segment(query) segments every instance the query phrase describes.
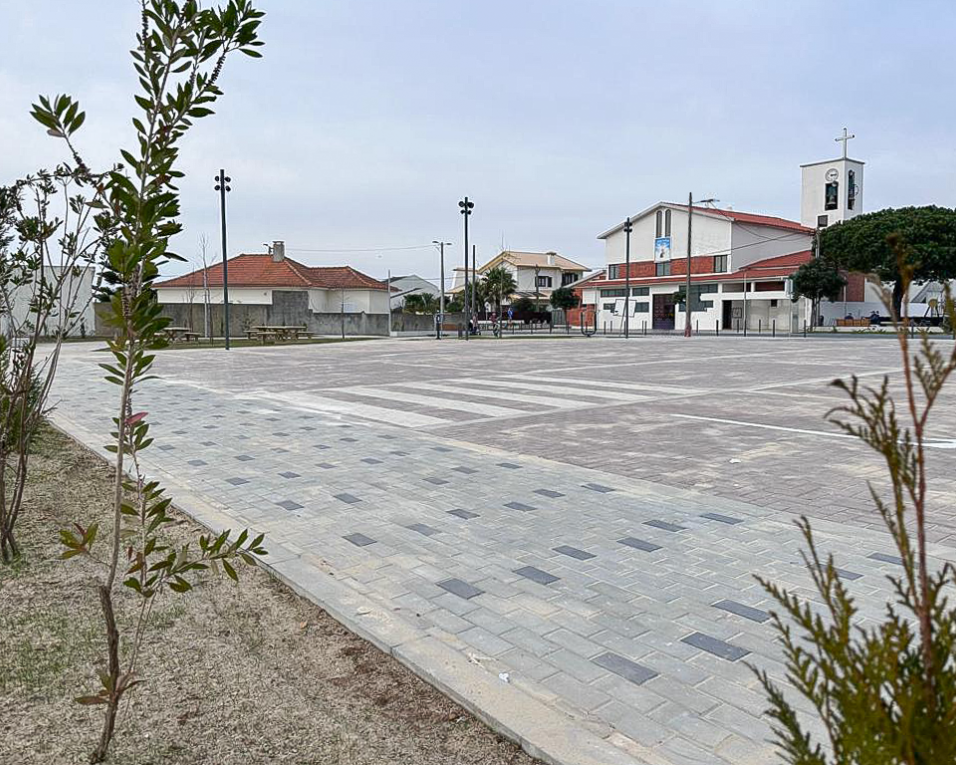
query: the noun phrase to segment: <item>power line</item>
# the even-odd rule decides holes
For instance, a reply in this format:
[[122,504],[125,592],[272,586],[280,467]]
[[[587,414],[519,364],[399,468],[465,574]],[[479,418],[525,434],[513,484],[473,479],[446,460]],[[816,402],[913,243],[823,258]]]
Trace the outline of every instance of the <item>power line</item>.
[[337,248],[333,249],[323,248],[297,248],[287,247],[285,251],[295,252],[318,253],[368,252],[406,251],[411,250],[433,249],[433,244],[401,247],[356,248]]

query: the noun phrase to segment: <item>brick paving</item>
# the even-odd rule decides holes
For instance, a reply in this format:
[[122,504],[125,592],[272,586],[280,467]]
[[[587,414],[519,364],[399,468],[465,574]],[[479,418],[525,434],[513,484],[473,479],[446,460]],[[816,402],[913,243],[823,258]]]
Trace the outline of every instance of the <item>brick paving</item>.
[[[450,646],[490,673],[602,736],[622,735],[656,763],[773,763],[764,699],[748,662],[783,681],[783,664],[766,614],[772,606],[753,574],[811,592],[798,556],[801,542],[792,513],[810,512],[823,550],[834,554],[865,621],[879,617],[891,590],[885,576],[899,570],[891,543],[875,529],[863,482],[879,475],[876,463],[851,440],[763,427],[826,431],[819,414],[837,399],[822,381],[850,370],[870,375],[895,368],[891,348],[882,341],[701,341],[690,347],[659,340],[624,343],[589,339],[459,343],[389,342],[207,353],[194,350],[162,353],[156,364],[160,379],[144,384],[135,408],[148,410],[156,445],[143,454],[146,468],[168,472],[237,523],[252,526],[388,610],[405,624]],[[101,380],[101,355],[75,345],[64,354],[55,390],[62,422],[107,439],[117,389]],[[936,562],[953,557],[953,478],[938,483],[934,533]],[[515,407],[499,395],[515,385],[526,398]],[[937,436],[956,435],[951,405]],[[952,465],[956,450],[938,448],[933,463]],[[456,385],[468,385],[468,404],[454,410]],[[437,384],[392,397],[393,389],[415,390],[415,380]]]

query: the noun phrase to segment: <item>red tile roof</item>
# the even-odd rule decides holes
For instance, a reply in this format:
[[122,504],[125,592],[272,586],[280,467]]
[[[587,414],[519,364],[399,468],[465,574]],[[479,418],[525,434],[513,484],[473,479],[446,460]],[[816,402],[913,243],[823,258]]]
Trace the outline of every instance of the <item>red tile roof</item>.
[[[694,206],[694,211],[719,215],[740,223],[749,223],[753,225],[760,225],[792,230],[810,234],[814,233],[813,229],[804,226],[798,222],[778,217],[714,208],[703,208]],[[686,209],[687,205],[675,205]]]
[[[259,287],[286,288],[364,289],[387,290],[385,283],[368,276],[348,266],[326,267],[310,267],[287,258],[277,262],[268,254],[242,254],[228,259],[228,279],[230,287]],[[203,268],[191,273],[153,284],[158,289],[168,288],[203,287]],[[223,267],[220,262],[205,269],[208,287],[221,287],[223,283],[222,276]]]

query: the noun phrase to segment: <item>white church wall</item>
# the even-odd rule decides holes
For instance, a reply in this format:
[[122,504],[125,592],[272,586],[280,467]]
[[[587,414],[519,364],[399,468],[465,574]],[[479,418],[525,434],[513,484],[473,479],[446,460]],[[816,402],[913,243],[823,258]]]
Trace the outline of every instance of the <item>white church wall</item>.
[[778,228],[748,224],[734,223],[732,237],[733,250],[729,270],[733,271],[751,263],[770,258],[811,249],[812,243],[812,235],[793,231],[789,232]]
[[[687,243],[687,209],[673,208],[655,208],[642,218],[632,221],[631,246],[631,262],[653,261],[656,235],[656,209],[671,209],[670,260],[686,257]],[[710,256],[729,251],[731,247],[731,221],[713,214],[704,214],[695,210],[692,235],[693,243],[692,256],[706,255]],[[605,240],[606,263],[611,264],[624,263],[626,258],[626,233],[619,229]]]
[[[863,163],[854,160],[841,158],[802,166],[801,223],[809,228],[817,228],[818,215],[827,215],[829,225],[854,217],[863,211]],[[836,181],[839,185],[838,194],[838,207],[833,210],[826,210],[825,198],[827,174],[832,170],[837,172]],[[857,191],[853,210],[847,209],[849,187],[848,182],[848,173],[852,170],[855,175],[855,183]]]

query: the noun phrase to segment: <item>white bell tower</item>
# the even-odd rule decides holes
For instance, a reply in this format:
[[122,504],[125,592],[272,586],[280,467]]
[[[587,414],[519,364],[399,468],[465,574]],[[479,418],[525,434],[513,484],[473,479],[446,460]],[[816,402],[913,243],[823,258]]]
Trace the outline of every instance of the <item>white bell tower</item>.
[[854,217],[863,211],[863,162],[849,158],[847,154],[848,142],[856,137],[844,128],[843,135],[834,140],[842,144],[842,157],[835,159],[806,164],[802,165],[801,223],[808,228],[822,228]]

